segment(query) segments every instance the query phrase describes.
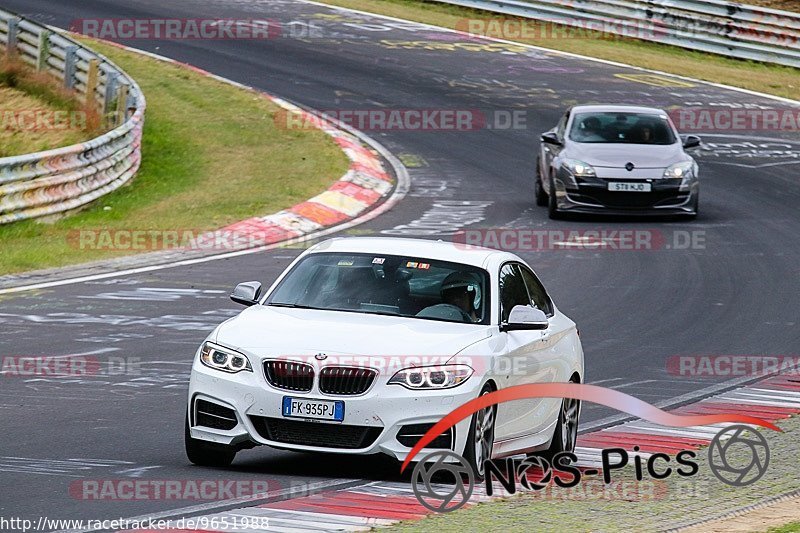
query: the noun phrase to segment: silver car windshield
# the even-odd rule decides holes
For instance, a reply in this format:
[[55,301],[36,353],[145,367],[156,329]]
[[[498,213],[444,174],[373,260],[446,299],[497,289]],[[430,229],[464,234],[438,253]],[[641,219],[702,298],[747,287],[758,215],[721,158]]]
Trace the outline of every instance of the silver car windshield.
[[586,112],[575,114],[569,133],[570,140],[581,143],[587,143],[665,145],[676,143],[676,138],[666,116],[659,114],[624,112]]
[[391,315],[443,321],[479,324],[489,324],[488,272],[474,266],[415,257],[377,254],[317,253],[309,255],[293,267],[265,303],[270,306],[326,310]]

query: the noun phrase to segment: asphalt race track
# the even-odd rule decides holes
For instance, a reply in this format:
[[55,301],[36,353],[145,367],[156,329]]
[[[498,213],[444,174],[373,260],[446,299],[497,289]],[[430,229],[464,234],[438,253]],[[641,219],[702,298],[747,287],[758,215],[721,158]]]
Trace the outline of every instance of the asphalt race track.
[[[487,41],[470,45],[453,33],[294,1],[266,0],[84,0],[2,0],[2,7],[63,28],[78,18],[271,18],[288,27],[291,21],[315,22],[322,35],[256,40],[122,41],[127,45],[162,54],[320,110],[387,109],[439,109],[482,110],[491,126],[471,131],[366,131],[409,165],[412,186],[409,195],[392,211],[357,228],[359,232],[450,240],[460,228],[657,230],[668,239],[657,250],[629,251],[567,249],[518,253],[535,268],[561,309],[578,323],[586,355],[587,381],[612,387],[654,404],[702,394],[725,380],[680,377],[667,372],[667,358],[674,355],[795,354],[800,340],[800,300],[796,282],[800,273],[800,136],[778,138],[778,133],[737,131],[729,136],[706,136],[697,157],[701,167],[701,214],[696,221],[581,219],[553,222],[533,202],[533,174],[539,133],[553,126],[567,105],[594,102],[650,104],[660,106],[788,106],[763,97],[608,64]],[[398,467],[390,461],[304,455],[260,448],[240,453],[230,470],[206,470],[190,466],[183,453],[183,422],[189,366],[195,349],[213,326],[240,310],[226,295],[238,281],[259,280],[267,286],[300,250],[282,249],[190,266],[0,296],[0,356],[85,354],[141,360],[141,374],[68,379],[3,377],[0,386],[0,510],[18,515],[85,519],[138,516],[196,505],[193,501],[85,501],[70,494],[71,483],[81,479],[265,479],[278,489],[346,479],[398,477]],[[604,408],[586,405],[581,424],[596,423],[616,414]],[[690,249],[676,249],[677,239],[695,230],[703,242]],[[515,128],[501,128],[503,119],[514,112],[525,120]]]

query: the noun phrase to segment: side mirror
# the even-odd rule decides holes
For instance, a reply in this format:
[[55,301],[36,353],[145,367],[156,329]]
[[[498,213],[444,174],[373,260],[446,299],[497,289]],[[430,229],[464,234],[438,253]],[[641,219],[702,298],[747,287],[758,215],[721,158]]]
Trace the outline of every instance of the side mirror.
[[512,308],[509,317],[508,322],[501,324],[500,331],[529,330],[546,330],[549,326],[549,322],[545,313],[539,309],[528,306],[517,305]]
[[230,295],[231,300],[237,303],[247,306],[255,305],[258,301],[262,287],[261,283],[256,281],[251,281],[238,284]]
[[562,143],[558,136],[555,132],[547,132],[542,134],[540,138],[543,143],[552,145],[561,146]]
[[693,135],[688,135],[683,142],[683,148],[691,148],[700,146],[701,142],[701,138],[697,136]]

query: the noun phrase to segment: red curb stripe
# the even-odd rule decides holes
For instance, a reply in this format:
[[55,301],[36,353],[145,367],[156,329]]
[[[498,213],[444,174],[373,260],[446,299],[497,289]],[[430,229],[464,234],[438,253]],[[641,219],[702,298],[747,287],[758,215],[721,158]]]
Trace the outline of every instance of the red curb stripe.
[[678,436],[668,436],[652,435],[641,433],[601,433],[584,435],[582,440],[579,436],[578,445],[581,446],[587,444],[594,448],[622,447],[630,451],[635,446],[639,446],[640,451],[647,453],[652,452],[659,452],[676,453],[685,449],[694,449],[707,444],[710,440],[698,443],[696,439],[686,438]]
[[345,220],[349,218],[347,214],[340,212],[316,202],[307,201],[291,207],[290,211],[306,218],[321,225],[326,226],[332,225]]
[[386,172],[382,172],[357,162],[353,162],[350,167],[352,171],[363,173],[380,180],[390,182],[392,181],[388,174]]
[[340,146],[344,148],[351,148],[355,150],[362,150],[369,153],[363,146],[346,137],[342,137],[338,136],[339,137],[334,137],[334,141]]
[[216,231],[231,231],[241,235],[253,236],[257,236],[264,241],[264,244],[270,244],[299,236],[300,232],[294,230],[290,230],[270,222],[257,218],[252,218],[235,223]]
[[419,503],[415,497],[411,496],[406,497],[400,496],[390,496],[370,495],[347,492],[345,493],[339,493],[334,497],[350,502],[369,503],[374,502],[384,508],[388,506],[399,506],[403,508],[408,508],[409,510],[424,509],[424,507]]
[[352,516],[366,518],[378,518],[394,520],[418,519],[427,515],[416,513],[409,513],[387,510],[373,512],[368,516],[356,509],[333,505],[317,505],[311,504],[306,501],[288,500],[273,504],[270,508],[320,513],[337,514],[347,516]]
[[622,431],[608,431],[585,435],[585,437],[596,440],[606,440],[612,443],[614,442],[638,444],[649,444],[671,446],[669,445],[682,446],[687,446],[695,448],[709,444],[710,440],[699,438],[680,436],[657,435],[632,431],[628,432]]
[[792,377],[788,376],[779,376],[748,386],[748,388],[758,387],[759,388],[769,388],[776,387],[783,389],[800,390],[800,377],[796,376]]
[[352,182],[338,181],[328,190],[335,191],[362,202],[370,204],[378,200],[381,196],[380,194],[373,190],[365,188]]
[[[305,499],[305,503],[313,505],[332,505],[356,509],[360,509],[365,513],[364,516],[373,516],[369,513],[376,512],[384,512],[387,508],[386,502],[374,500],[351,500],[345,497],[339,496],[324,497],[316,496]],[[392,503],[391,506],[392,511],[402,512],[412,514],[427,514],[425,507],[418,503],[414,499],[414,503],[410,502],[402,504]]]

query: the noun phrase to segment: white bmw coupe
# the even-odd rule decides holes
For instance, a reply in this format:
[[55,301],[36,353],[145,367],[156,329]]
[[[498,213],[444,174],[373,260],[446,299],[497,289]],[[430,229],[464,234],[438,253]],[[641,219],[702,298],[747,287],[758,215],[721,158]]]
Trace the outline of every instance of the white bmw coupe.
[[[185,437],[188,459],[197,465],[229,466],[238,450],[262,444],[282,449],[357,454],[383,453],[402,461],[420,437],[446,414],[475,397],[516,384],[584,381],[584,357],[576,325],[556,308],[539,279],[524,261],[511,253],[450,243],[398,238],[336,238],[317,244],[300,255],[262,296],[259,282],[241,283],[230,296],[248,309],[219,325],[197,350],[191,374]],[[523,453],[554,453],[574,450],[580,409],[579,401],[547,398],[514,401],[485,408],[435,439],[424,452],[447,448],[463,455],[482,476],[484,460]]]

